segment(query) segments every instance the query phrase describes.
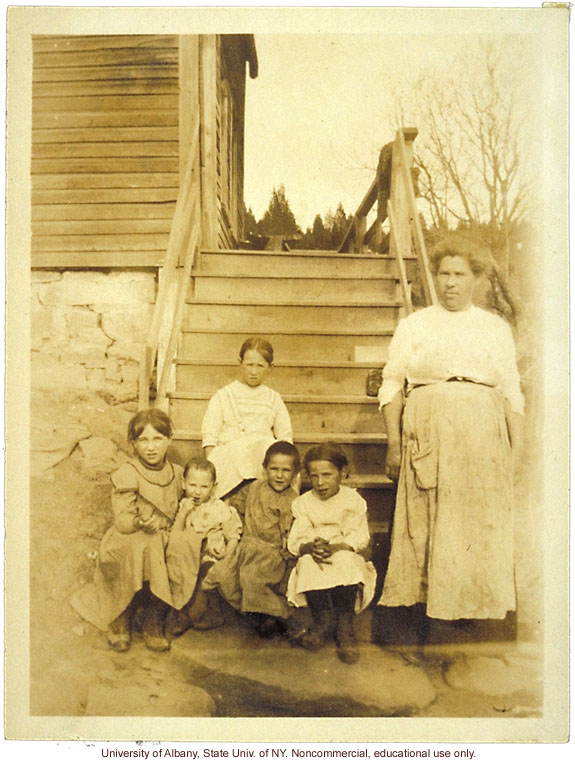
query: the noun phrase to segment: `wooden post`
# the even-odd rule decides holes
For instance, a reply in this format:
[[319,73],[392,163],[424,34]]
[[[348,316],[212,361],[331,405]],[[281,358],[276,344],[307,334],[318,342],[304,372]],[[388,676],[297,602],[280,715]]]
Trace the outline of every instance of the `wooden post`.
[[217,35],[200,35],[200,94],[201,110],[200,114],[201,124],[201,177],[202,219],[202,245],[208,248],[216,248],[217,244],[218,203],[217,194],[217,147],[216,143],[218,74],[217,49]]
[[405,130],[399,131],[396,142],[400,156],[400,166],[406,203],[405,209],[408,216],[410,233],[413,237],[415,247],[417,254],[421,278],[427,305],[434,304],[437,300],[434,282],[429,266],[423,233],[419,218],[411,174],[412,154],[412,138],[408,143],[404,138],[405,132],[413,132],[417,135],[417,130]]
[[199,35],[181,35],[179,47],[179,83],[180,87],[179,102],[179,150],[180,186],[182,185],[188,162],[189,155],[195,135],[196,123],[200,117],[200,64]]
[[399,129],[393,145],[390,202],[396,216],[394,242],[390,241],[390,254],[397,258],[400,254],[403,260],[411,255],[411,241],[410,216],[407,193],[402,172],[402,159],[411,167],[413,151],[413,141],[417,133],[416,129],[402,131],[406,135],[405,146],[405,153],[403,157],[399,141],[400,135]]

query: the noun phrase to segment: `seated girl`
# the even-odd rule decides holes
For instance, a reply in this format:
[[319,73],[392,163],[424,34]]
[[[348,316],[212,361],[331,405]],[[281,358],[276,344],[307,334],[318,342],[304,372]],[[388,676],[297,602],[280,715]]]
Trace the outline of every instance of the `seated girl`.
[[304,465],[311,482],[312,490],[295,499],[292,506],[294,520],[288,539],[288,550],[299,558],[289,580],[287,592],[288,603],[297,606],[309,605],[313,620],[312,628],[298,641],[306,649],[318,651],[335,632],[338,657],[345,663],[355,663],[359,658],[354,629],[354,616],[368,605],[374,595],[376,579],[376,572],[371,562],[366,562],[359,552],[366,549],[369,541],[366,503],[356,491],[341,484],[348,472],[348,462],[344,451],[336,444],[330,443],[314,447],[305,454]]
[[[166,555],[182,489],[182,468],[165,459],[172,435],[172,424],[167,415],[158,409],[153,408],[137,412],[128,425],[128,439],[133,449],[133,458],[111,475],[113,523],[102,538],[93,582],[82,589],[71,600],[72,605],[83,618],[107,633],[108,646],[117,651],[127,651],[131,644],[133,620],[137,612],[141,618],[142,630],[146,646],[152,650],[161,651],[169,649],[169,643],[164,634],[164,619],[173,601],[166,563]],[[188,551],[179,538],[181,551]]]
[[216,467],[219,479],[213,495],[223,499],[246,480],[252,480],[261,476],[261,465],[266,449],[276,440],[292,441],[293,437],[290,417],[281,396],[263,383],[272,368],[273,360],[273,348],[268,341],[256,337],[245,340],[239,354],[240,377],[216,392],[209,402],[202,424],[202,434],[204,454]]
[[169,631],[172,636],[179,636],[192,626],[197,629],[209,629],[222,625],[223,619],[220,609],[218,594],[206,586],[212,572],[222,560],[233,554],[240,538],[242,523],[235,509],[214,496],[216,484],[216,471],[213,463],[203,458],[196,458],[189,461],[184,468],[183,479],[185,498],[181,501],[166,559],[175,612],[170,617]]
[[249,616],[261,636],[288,633],[292,636],[298,633],[298,628],[290,614],[285,595],[285,589],[288,573],[293,567],[294,558],[287,549],[287,540],[293,520],[291,505],[297,494],[292,485],[299,472],[300,466],[299,453],[294,445],[285,441],[278,441],[271,445],[266,452],[263,462],[265,476],[250,485],[247,497],[243,535],[236,553],[220,564],[211,576],[211,581],[234,608]]

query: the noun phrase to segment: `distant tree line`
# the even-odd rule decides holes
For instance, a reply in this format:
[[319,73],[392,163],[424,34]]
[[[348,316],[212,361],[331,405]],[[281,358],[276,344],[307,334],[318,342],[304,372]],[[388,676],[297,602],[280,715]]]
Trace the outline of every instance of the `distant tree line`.
[[340,201],[334,213],[330,210],[322,217],[319,213],[315,216],[312,227],[308,227],[304,233],[298,224],[287,200],[284,186],[280,185],[277,189],[273,189],[268,208],[261,219],[257,221],[251,208],[244,209],[244,233],[246,237],[250,235],[265,236],[280,235],[293,240],[292,248],[308,250],[337,250],[353,215],[347,216]]

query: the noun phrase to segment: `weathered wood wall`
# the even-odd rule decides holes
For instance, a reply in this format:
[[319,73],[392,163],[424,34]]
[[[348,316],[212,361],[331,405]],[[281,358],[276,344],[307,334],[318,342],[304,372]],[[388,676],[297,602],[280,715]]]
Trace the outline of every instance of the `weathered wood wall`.
[[142,266],[158,264],[164,256],[179,183],[179,36],[36,36],[33,41],[32,194],[32,261],[34,266]]
[[201,146],[203,226],[203,244],[211,248],[232,248],[243,235],[243,161],[246,49],[244,35],[128,35],[103,36],[36,36],[33,41],[32,187],[32,264],[36,267],[142,267],[159,265],[163,260],[197,110],[201,108]]

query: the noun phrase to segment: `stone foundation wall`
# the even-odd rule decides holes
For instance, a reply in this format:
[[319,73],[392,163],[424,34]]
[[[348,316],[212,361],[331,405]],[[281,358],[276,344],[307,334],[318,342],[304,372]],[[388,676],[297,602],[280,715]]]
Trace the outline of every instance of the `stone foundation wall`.
[[31,352],[32,386],[39,389],[91,391],[105,392],[111,400],[124,401],[136,398],[139,366],[156,296],[157,277],[155,272],[136,272],[68,271],[38,270],[31,273]]

